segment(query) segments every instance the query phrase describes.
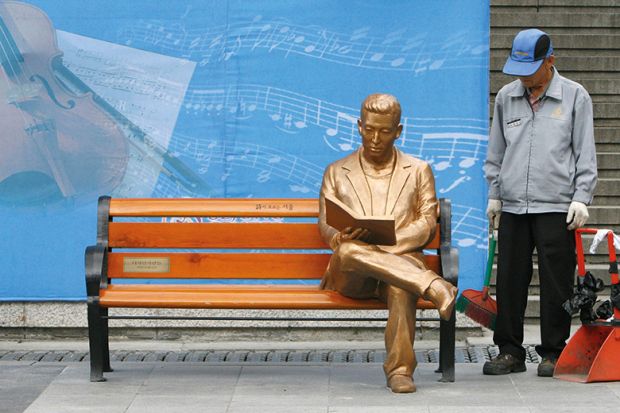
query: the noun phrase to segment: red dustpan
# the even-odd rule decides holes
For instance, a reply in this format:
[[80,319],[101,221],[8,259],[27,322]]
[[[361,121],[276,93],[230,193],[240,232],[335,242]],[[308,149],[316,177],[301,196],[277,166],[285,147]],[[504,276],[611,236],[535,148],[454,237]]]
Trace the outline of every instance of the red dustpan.
[[[583,382],[620,381],[620,310],[615,306],[613,317],[609,320],[599,320],[582,325],[570,340],[557,361],[553,377],[563,380],[577,382]],[[585,276],[585,268],[583,248],[581,238],[581,233],[597,233],[596,229],[584,229],[576,229],[576,240],[579,277]],[[611,285],[617,285],[620,281],[618,275],[616,256],[613,240],[613,234],[611,230],[607,235],[610,260]]]

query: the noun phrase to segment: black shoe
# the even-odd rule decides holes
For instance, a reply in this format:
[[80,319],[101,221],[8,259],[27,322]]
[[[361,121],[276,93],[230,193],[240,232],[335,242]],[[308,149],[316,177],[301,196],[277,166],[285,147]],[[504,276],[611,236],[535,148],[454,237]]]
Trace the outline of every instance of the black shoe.
[[501,375],[508,374],[514,372],[525,372],[526,370],[525,362],[518,359],[514,356],[510,354],[504,353],[495,358],[494,360],[486,362],[483,367],[483,374],[488,375]]
[[542,360],[538,366],[537,372],[538,376],[543,377],[553,377],[555,366],[557,361],[557,357],[544,356]]

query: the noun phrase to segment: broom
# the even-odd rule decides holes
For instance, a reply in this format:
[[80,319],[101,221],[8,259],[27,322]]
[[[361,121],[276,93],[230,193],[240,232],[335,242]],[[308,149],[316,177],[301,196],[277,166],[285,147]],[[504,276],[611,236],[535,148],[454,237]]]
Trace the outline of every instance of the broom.
[[456,309],[478,323],[494,331],[496,322],[497,310],[497,305],[495,300],[489,296],[489,287],[496,246],[496,241],[494,231],[492,231],[489,246],[489,252],[486,269],[484,285],[482,291],[468,289],[463,291],[456,304]]

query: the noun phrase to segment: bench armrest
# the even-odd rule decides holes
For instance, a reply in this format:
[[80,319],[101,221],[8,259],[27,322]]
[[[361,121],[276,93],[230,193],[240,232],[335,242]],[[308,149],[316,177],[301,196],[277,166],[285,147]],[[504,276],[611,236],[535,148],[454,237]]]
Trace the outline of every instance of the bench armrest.
[[87,297],[98,297],[100,289],[105,288],[108,282],[107,271],[107,248],[102,245],[96,245],[92,246],[88,246],[85,251],[85,265],[86,283]]
[[440,251],[441,265],[444,278],[455,286],[458,286],[458,265],[459,261],[458,254],[458,248],[452,247],[451,238],[451,200],[446,198],[439,198],[439,205],[440,229]]
[[454,247],[446,246],[440,246],[441,258],[441,263],[443,274],[443,278],[450,282],[455,286],[458,286],[458,266],[459,260],[458,249]]

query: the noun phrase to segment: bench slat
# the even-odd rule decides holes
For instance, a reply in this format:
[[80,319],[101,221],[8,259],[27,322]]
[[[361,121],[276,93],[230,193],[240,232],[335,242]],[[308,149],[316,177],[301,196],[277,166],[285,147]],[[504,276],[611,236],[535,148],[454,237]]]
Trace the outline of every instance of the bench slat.
[[109,227],[109,247],[132,248],[185,248],[208,249],[214,248],[221,249],[327,249],[319,233],[316,223],[157,223],[142,223],[110,222]]
[[[328,264],[331,254],[314,254],[222,253],[119,253],[113,252],[108,255],[108,278],[189,279],[220,279],[225,278],[244,279],[320,279]],[[161,261],[162,258],[168,259],[169,271],[165,272],[149,272],[148,268],[142,272],[123,270],[126,259],[131,270],[131,263],[157,259]],[[424,259],[428,268],[438,273],[440,269],[439,256],[433,255],[425,255]]]
[[175,217],[311,217],[317,217],[319,209],[318,199],[219,199],[215,198],[205,199],[138,199],[129,199],[113,198],[110,203],[110,216]]
[[[143,285],[123,286],[115,285],[101,292],[100,303],[103,307],[160,308],[245,309],[382,309],[386,308],[385,304],[375,299],[352,299],[345,297],[334,291],[320,290],[315,286],[245,286],[241,285],[203,286],[181,286]],[[430,302],[419,300],[418,308],[425,309],[434,308]]]
[[[312,223],[154,223],[110,222],[108,239],[110,247],[131,248],[213,248],[221,249],[234,248],[298,249],[329,249],[320,236],[317,225]],[[439,231],[436,231],[435,237],[424,247],[428,249],[439,249]]]
[[[197,279],[232,278],[244,279],[261,278],[286,279],[314,279],[321,278],[329,261],[331,254],[308,254],[226,253],[111,253],[108,256],[108,273],[110,278],[174,278]],[[169,272],[141,272],[131,271],[125,272],[123,264],[143,260],[158,259],[165,258],[169,260]]]

